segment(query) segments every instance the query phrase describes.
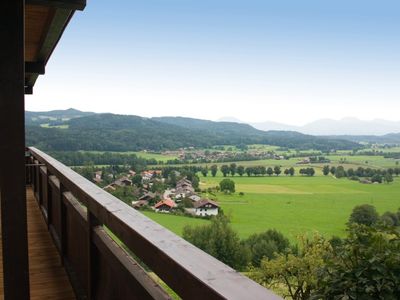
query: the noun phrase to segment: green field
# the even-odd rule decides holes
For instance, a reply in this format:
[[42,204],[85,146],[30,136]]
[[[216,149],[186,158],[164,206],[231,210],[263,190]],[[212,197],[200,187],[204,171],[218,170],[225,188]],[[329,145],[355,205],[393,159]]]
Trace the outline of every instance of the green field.
[[158,223],[162,225],[175,233],[179,235],[182,235],[182,230],[185,225],[201,225],[206,224],[210,221],[204,219],[187,217],[183,216],[170,215],[163,213],[158,213],[150,211],[142,211],[142,213]]
[[69,125],[67,124],[62,125],[58,125],[50,126],[50,124],[48,123],[44,124],[39,125],[44,128],[53,128],[64,129],[68,129],[69,127]]
[[[271,228],[275,228],[284,233],[293,241],[297,235],[309,232],[318,231],[326,236],[336,235],[345,236],[345,225],[354,206],[367,203],[376,206],[377,210],[382,213],[388,210],[395,211],[400,207],[400,179],[396,178],[393,184],[367,185],[345,179],[338,179],[328,176],[305,177],[297,176],[291,178],[282,176],[264,177],[242,177],[234,176],[237,192],[233,195],[217,194],[218,201],[226,214],[230,215],[233,227],[243,239],[253,233],[261,232]],[[201,220],[146,212],[149,217],[175,232],[181,235],[183,226],[187,224],[200,224]],[[217,185],[223,177],[201,177],[201,189]],[[244,192],[243,196],[239,196],[239,192]]]

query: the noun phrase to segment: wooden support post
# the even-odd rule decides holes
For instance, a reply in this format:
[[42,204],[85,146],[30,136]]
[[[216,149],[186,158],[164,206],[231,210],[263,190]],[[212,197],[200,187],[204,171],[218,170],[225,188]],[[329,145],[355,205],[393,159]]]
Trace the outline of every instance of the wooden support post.
[[2,45],[0,49],[0,172],[1,229],[3,264],[3,278],[5,299],[29,299],[29,278],[28,255],[26,199],[25,174],[25,139],[24,116],[24,0],[2,0],[0,4],[0,38]]
[[97,250],[94,241],[93,237],[95,228],[100,225],[100,224],[96,217],[88,210],[87,216],[88,218],[88,245],[88,300],[95,300],[94,294],[96,287],[96,280]]

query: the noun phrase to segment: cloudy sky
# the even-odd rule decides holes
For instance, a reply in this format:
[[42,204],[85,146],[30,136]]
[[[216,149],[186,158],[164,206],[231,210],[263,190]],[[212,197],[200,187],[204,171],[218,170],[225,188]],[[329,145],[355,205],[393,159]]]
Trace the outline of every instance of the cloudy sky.
[[269,120],[298,125],[320,118],[340,118],[351,116],[366,119],[381,118],[400,121],[400,0],[338,0],[332,1],[310,0],[134,0],[89,0],[85,11],[76,14],[47,66],[46,75],[38,79],[33,96],[26,97],[26,109],[35,111],[71,108],[89,111],[151,116],[178,115],[214,120],[229,115],[250,122]]

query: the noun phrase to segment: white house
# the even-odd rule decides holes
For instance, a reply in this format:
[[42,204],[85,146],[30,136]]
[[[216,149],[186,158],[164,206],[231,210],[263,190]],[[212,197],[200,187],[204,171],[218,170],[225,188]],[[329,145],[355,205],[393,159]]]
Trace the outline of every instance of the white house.
[[187,211],[195,215],[200,216],[214,216],[218,215],[219,205],[215,202],[207,199],[203,199],[198,201],[193,204],[193,208],[188,208]]

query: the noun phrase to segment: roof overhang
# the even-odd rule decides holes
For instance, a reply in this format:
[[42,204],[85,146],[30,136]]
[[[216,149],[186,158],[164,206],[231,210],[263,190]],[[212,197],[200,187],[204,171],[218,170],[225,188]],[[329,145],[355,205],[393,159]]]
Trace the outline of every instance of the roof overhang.
[[50,57],[75,11],[84,9],[86,5],[86,0],[26,0],[25,11],[25,94],[32,94],[33,88],[39,75],[44,74],[46,65]]

